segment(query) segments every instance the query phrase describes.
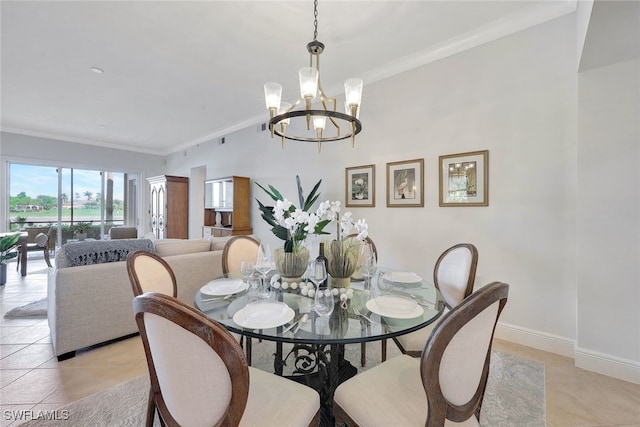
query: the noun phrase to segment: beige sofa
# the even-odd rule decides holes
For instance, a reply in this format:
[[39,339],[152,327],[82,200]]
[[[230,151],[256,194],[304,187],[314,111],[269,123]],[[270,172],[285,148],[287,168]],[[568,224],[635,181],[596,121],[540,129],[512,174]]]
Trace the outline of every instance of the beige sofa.
[[[126,261],[108,262],[86,265],[72,266],[76,259],[70,259],[67,253],[74,253],[78,251],[78,246],[68,251],[65,244],[57,253],[55,259],[55,268],[48,273],[48,320],[52,342],[59,361],[75,356],[76,350],[134,334],[138,332],[132,312],[133,291],[127,274]],[[183,240],[174,239],[150,241],[155,252],[167,261],[175,273],[178,290],[178,298],[191,305],[198,289],[212,279],[222,274],[222,250],[228,238],[213,238],[209,240],[201,239]],[[127,240],[104,241],[109,248],[119,245],[126,245]],[[76,246],[85,242],[71,243]],[[102,245],[98,242],[89,242],[95,244]],[[144,241],[140,239],[133,243]]]

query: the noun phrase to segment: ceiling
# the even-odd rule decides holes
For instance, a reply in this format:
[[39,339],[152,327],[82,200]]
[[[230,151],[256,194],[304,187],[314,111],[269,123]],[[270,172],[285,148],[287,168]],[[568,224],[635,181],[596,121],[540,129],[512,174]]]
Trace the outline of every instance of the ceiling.
[[[313,2],[304,1],[1,1],[1,124],[4,131],[165,155],[266,121],[268,117],[263,98],[263,83],[275,80],[284,85],[283,100],[293,101],[298,97],[297,70],[309,63],[306,43],[313,39]],[[321,81],[327,95],[339,95],[345,78],[360,77],[365,81],[363,104],[376,101],[366,97],[368,84],[574,11],[576,1],[342,1],[320,0],[318,7],[318,39],[327,45],[321,59]],[[93,66],[104,71],[101,75],[92,71]]]

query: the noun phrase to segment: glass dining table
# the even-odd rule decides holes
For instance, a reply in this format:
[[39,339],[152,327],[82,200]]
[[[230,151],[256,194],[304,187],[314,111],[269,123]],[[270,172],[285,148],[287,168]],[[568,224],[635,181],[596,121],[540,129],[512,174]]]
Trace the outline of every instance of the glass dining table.
[[[385,340],[418,330],[435,321],[443,313],[444,303],[442,296],[434,286],[413,273],[388,271],[385,276],[390,288],[383,293],[378,289],[366,290],[362,282],[353,282],[349,288],[335,291],[335,308],[329,316],[319,316],[314,309],[314,299],[309,294],[309,290],[314,289],[310,283],[287,283],[275,276],[270,279],[271,291],[268,297],[258,295],[242,278],[240,273],[231,273],[213,280],[201,288],[194,300],[195,307],[233,332],[248,337],[275,342],[274,373],[282,375],[285,364],[292,367],[286,377],[310,386],[319,391],[322,409],[321,425],[333,425],[332,403],[335,390],[340,383],[357,374],[358,370],[345,356],[345,345]],[[245,340],[249,358],[251,354],[251,340]],[[291,349],[284,355],[283,346],[286,342]]]

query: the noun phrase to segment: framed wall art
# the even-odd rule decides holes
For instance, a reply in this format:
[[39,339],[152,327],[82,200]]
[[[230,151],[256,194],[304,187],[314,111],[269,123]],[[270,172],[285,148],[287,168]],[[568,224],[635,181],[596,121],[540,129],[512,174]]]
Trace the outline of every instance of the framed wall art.
[[387,207],[424,207],[424,159],[416,159],[414,160],[400,161],[387,163]]
[[375,165],[364,165],[366,166],[349,167],[345,169],[345,195],[347,207],[375,207]]
[[439,206],[488,206],[488,197],[489,193],[488,182],[488,150],[456,154],[439,156]]

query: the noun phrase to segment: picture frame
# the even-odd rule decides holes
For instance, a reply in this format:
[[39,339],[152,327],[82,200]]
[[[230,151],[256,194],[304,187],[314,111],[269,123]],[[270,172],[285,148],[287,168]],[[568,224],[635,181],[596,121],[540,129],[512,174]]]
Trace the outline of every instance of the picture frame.
[[375,165],[370,165],[350,167],[345,168],[345,191],[346,207],[375,207]]
[[444,207],[463,207],[488,206],[489,198],[488,173],[489,169],[488,150],[477,151],[439,156],[439,206]]
[[387,207],[424,207],[424,159],[414,159],[404,161],[390,162],[386,164],[387,168]]

